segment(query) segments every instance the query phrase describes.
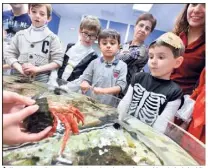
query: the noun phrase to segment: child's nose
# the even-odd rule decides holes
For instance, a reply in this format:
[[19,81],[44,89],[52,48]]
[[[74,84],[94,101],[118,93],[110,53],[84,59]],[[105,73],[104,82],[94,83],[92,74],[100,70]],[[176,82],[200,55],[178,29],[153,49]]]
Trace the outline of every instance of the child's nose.
[[157,60],[158,59],[155,58],[151,59],[151,63],[154,64],[158,63],[157,62]]
[[108,48],[111,47],[110,43],[107,43],[107,46]]
[[89,42],[90,41],[90,37],[88,36],[87,35],[86,41]]
[[37,18],[39,18],[40,16],[37,12],[35,16]]

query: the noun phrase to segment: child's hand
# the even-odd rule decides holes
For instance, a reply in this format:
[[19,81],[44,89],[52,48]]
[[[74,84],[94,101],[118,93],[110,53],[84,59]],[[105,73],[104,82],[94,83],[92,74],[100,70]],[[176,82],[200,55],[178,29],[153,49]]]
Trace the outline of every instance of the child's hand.
[[3,69],[11,69],[11,66],[7,64],[3,64]]
[[103,88],[98,87],[94,87],[93,90],[94,93],[97,94],[105,94],[105,89]]
[[87,81],[83,81],[80,86],[83,93],[86,93],[90,88],[91,87]]
[[38,73],[38,67],[35,66],[30,63],[24,63],[22,66],[23,72],[27,75],[34,74]]
[[24,73],[22,65],[17,62],[15,62],[12,66],[21,74],[24,76],[28,76]]

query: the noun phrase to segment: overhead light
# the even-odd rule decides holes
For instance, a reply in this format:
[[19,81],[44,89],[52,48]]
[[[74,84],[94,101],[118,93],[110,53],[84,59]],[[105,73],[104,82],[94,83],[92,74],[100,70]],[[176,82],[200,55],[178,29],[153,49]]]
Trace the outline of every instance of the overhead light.
[[153,4],[133,4],[133,10],[137,10],[142,11],[149,12],[149,11],[151,8]]

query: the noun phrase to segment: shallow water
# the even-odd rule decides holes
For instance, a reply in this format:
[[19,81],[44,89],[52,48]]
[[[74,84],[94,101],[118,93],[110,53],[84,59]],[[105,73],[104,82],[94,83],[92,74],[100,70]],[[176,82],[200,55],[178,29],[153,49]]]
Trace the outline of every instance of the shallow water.
[[[117,116],[117,112],[115,108],[100,103],[86,96],[76,93],[72,93],[60,95],[56,95],[47,89],[45,85],[37,82],[30,84],[15,83],[13,77],[4,77],[3,86],[5,90],[12,90],[24,95],[33,96],[44,93],[44,95],[49,101],[58,102],[62,106],[68,104],[72,105],[80,110],[85,116],[85,125],[83,126],[79,125],[80,133],[79,135],[71,135],[67,143],[66,149],[64,150],[63,159],[72,160],[74,165],[153,165],[198,165],[196,161],[187,154],[181,147],[174,143],[171,139],[160,133],[156,132],[150,127],[133,118],[124,123],[116,129],[112,126]],[[56,162],[62,141],[64,130],[63,123],[58,125],[57,133],[52,137],[48,138],[36,143],[27,144],[17,147],[3,148],[3,165],[66,165],[63,163]]]

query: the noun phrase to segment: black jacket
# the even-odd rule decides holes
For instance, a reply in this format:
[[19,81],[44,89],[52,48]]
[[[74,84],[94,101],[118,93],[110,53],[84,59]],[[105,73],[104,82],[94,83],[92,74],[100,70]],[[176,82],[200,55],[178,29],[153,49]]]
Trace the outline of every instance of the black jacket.
[[[77,66],[75,66],[71,74],[67,80],[68,81],[72,81],[78,78],[79,78],[79,76],[83,74],[84,71],[90,62],[98,57],[98,55],[94,52],[92,52],[83,59],[81,60]],[[63,63],[61,68],[59,68],[58,73],[58,78],[61,79],[62,79],[62,76],[65,69],[68,63],[69,57],[70,56],[66,55],[66,52],[74,45],[76,44],[69,43],[67,46],[67,48],[65,52]]]

